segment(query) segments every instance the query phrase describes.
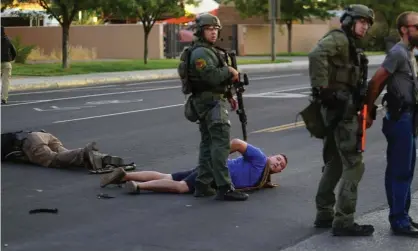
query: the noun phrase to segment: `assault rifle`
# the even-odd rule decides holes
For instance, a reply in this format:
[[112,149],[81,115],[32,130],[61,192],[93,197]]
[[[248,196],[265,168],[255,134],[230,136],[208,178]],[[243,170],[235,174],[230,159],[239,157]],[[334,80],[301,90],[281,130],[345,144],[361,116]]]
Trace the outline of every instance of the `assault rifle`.
[[366,124],[368,109],[367,104],[365,104],[365,100],[368,87],[368,60],[366,55],[362,52],[360,52],[360,57],[359,62],[362,73],[361,77],[357,86],[357,95],[354,97],[357,104],[357,108],[360,112],[359,121],[359,127],[357,135],[357,141],[356,148],[357,152],[364,152],[365,148],[366,130]]
[[[243,137],[244,141],[247,141],[247,132],[246,128],[247,122],[247,117],[245,111],[242,94],[245,90],[244,86],[249,85],[249,82],[247,74],[243,74],[239,73],[238,81],[231,83],[229,87],[228,98],[233,98],[233,95],[236,94],[238,103],[238,108],[236,112],[238,114],[240,122],[241,122]],[[236,57],[236,53],[237,52],[233,51],[232,52],[228,52],[227,54],[231,61],[231,66],[238,71]]]

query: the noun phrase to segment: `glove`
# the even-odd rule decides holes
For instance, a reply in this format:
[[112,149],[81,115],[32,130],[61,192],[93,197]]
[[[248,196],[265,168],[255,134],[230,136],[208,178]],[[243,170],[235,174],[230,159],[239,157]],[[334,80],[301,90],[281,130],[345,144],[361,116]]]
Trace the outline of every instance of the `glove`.
[[372,120],[376,120],[377,112],[377,110],[378,106],[374,105],[373,104],[373,108],[370,110],[370,114],[369,115]]
[[230,102],[231,107],[231,111],[235,111],[238,107],[238,103],[236,99],[232,97],[233,98],[228,99],[229,104]]

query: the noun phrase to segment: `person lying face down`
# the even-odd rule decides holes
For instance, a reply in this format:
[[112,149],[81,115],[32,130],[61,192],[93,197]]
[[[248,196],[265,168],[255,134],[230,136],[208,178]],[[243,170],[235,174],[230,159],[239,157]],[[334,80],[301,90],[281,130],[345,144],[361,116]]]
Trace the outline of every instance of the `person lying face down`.
[[[276,186],[271,183],[270,178],[271,174],[279,173],[285,169],[288,163],[287,158],[284,154],[279,154],[271,156],[267,156],[258,148],[246,142],[239,139],[234,139],[230,141],[230,153],[238,152],[242,155],[237,158],[227,160],[227,166],[230,173],[231,179],[235,189],[244,190],[250,190]],[[110,184],[125,184],[126,191],[130,193],[139,193],[143,190],[158,192],[179,193],[193,193],[195,188],[195,179],[197,175],[197,168],[170,174],[153,171],[149,171],[127,172],[120,168],[117,168],[111,173],[102,176],[100,186],[104,187]],[[215,189],[213,193],[215,196]]]

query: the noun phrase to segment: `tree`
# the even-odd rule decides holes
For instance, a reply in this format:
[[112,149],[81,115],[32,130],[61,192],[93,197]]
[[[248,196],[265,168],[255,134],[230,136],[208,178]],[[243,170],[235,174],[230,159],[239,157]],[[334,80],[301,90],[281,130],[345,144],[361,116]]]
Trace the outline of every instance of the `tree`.
[[2,13],[5,9],[9,8],[11,8],[15,7],[14,0],[1,0],[1,11]]
[[[53,17],[58,21],[62,28],[62,67],[66,69],[69,67],[68,59],[69,53],[69,33],[71,24],[79,11],[93,9],[100,4],[97,0],[35,0],[49,15]],[[18,2],[33,2],[33,0],[18,0]]]
[[160,19],[164,15],[170,14],[175,17],[178,17],[184,15],[184,4],[196,4],[197,0],[116,0],[112,1],[109,1],[105,8],[113,14],[123,17],[129,18],[132,17],[136,17],[142,22],[142,26],[144,31],[144,63],[147,64],[148,58],[148,38],[151,31],[156,21]]
[[[288,52],[292,53],[292,27],[293,21],[299,21],[303,23],[307,20],[311,20],[313,16],[317,17],[323,20],[331,18],[334,15],[327,11],[332,9],[338,5],[331,1],[309,0],[281,0],[280,11],[280,19],[279,23],[286,25],[288,33]],[[233,2],[236,8],[242,17],[262,16],[266,18],[268,17],[269,9],[269,0],[227,0],[224,2],[228,3]]]

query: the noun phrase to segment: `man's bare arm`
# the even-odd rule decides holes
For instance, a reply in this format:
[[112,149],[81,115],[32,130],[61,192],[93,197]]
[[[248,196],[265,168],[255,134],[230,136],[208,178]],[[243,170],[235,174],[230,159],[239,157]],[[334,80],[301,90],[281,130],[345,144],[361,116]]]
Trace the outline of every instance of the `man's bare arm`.
[[381,93],[383,90],[385,86],[385,80],[389,77],[390,73],[384,68],[380,67],[376,72],[372,78],[369,83],[367,94],[365,102],[367,104],[368,108],[369,115],[373,108],[375,102],[377,98]]
[[247,147],[247,143],[245,141],[238,139],[232,139],[230,142],[230,154],[238,151],[239,153],[244,154],[246,151]]

